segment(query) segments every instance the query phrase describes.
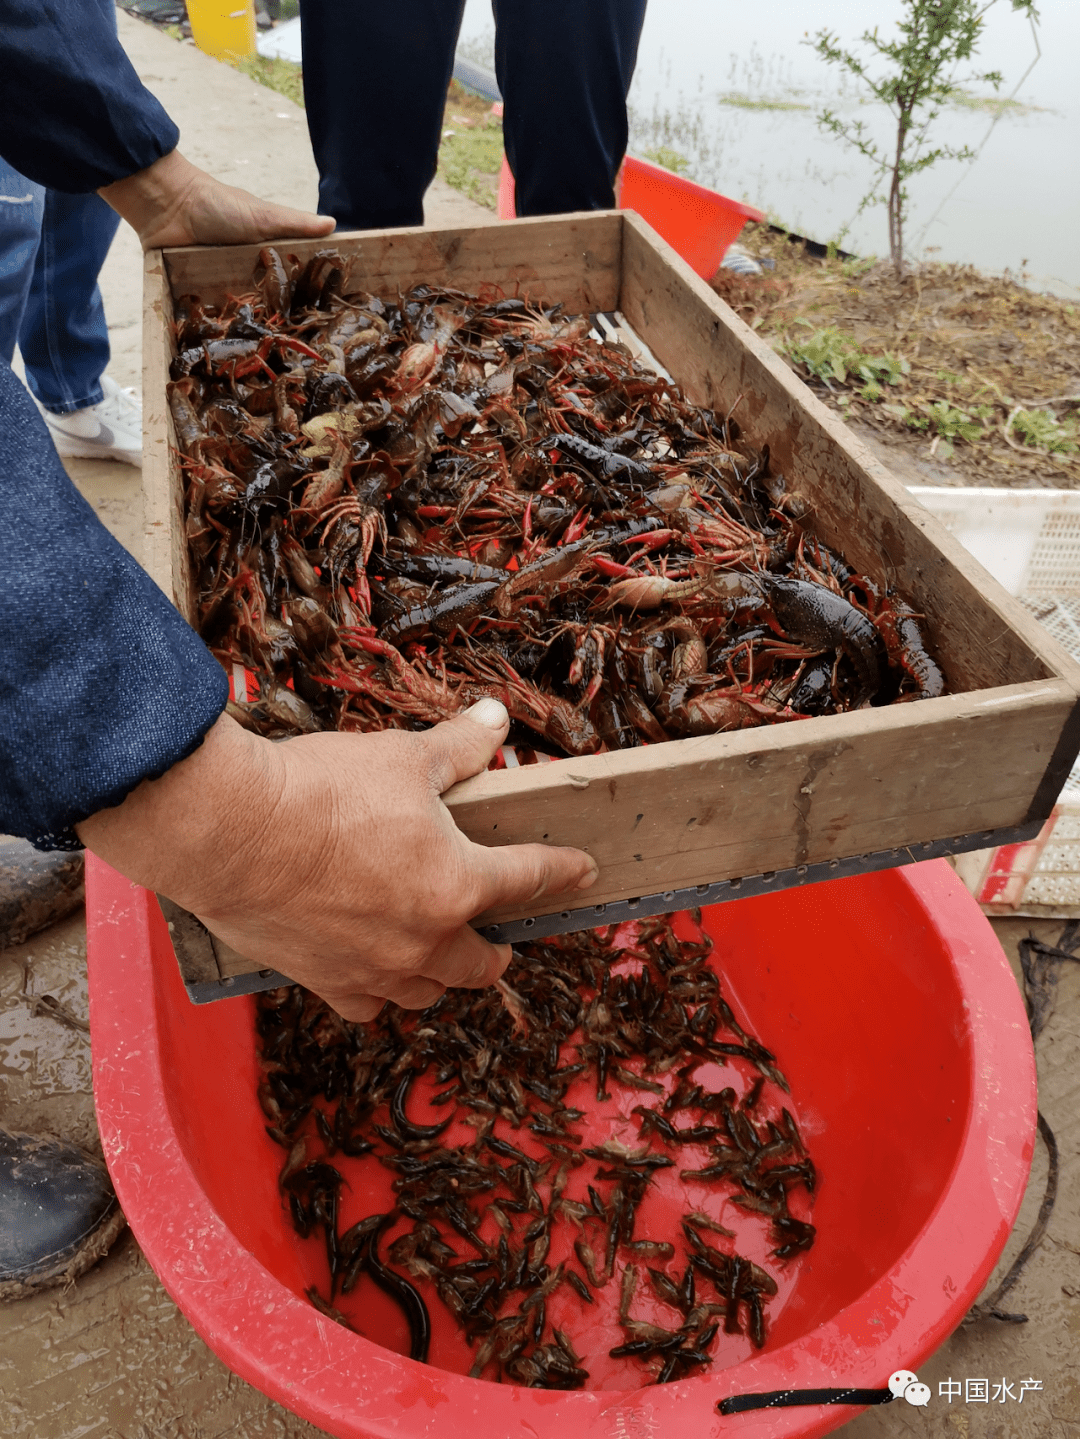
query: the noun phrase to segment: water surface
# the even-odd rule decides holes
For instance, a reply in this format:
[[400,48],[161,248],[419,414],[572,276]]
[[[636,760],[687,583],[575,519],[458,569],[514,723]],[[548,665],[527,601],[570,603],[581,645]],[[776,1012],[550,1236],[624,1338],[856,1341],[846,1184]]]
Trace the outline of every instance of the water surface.
[[[803,40],[827,26],[850,45],[868,27],[891,33],[903,6],[896,0],[769,0],[766,5],[743,6],[711,0],[650,0],[632,93],[632,150],[667,145],[687,157],[691,177],[758,206],[794,230],[824,241],[843,235],[843,246],[864,255],[888,253],[885,208],[857,212],[872,177],[869,163],[818,128],[814,115],[825,106],[862,119],[879,139],[893,133],[885,107],[861,102],[853,84],[817,58]],[[1076,69],[1080,48],[1080,4],[1075,0],[1042,0],[1037,52],[1031,26],[1003,0],[988,15],[980,51],[967,72],[997,69],[1003,74],[1002,96],[1010,96],[1029,65],[1036,63],[1015,97],[1021,104],[999,116],[968,106],[950,106],[938,123],[939,142],[982,149],[975,163],[944,161],[911,181],[910,256],[968,262],[990,272],[1026,270],[1029,284],[1080,300],[1080,186],[1077,182],[1080,124]],[[494,35],[489,0],[467,0],[462,39],[465,50],[478,59]],[[990,86],[970,87],[978,95],[993,96]]]

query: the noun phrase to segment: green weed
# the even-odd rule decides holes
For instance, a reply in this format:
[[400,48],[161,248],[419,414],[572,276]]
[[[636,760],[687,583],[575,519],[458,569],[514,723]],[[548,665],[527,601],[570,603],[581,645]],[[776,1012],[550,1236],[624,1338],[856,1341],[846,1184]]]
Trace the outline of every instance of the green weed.
[[860,277],[872,268],[877,262],[877,255],[862,258],[854,257],[844,261],[841,266],[841,274],[846,278],[852,279]]
[[300,106],[304,106],[302,71],[300,66],[279,57],[269,58],[257,54],[238,58],[235,67],[243,74],[263,85],[281,94]]
[[[853,338],[834,325],[816,330],[804,340],[789,342],[787,352],[791,358],[803,364],[813,376],[827,383],[835,381],[842,385],[862,381],[860,392],[863,398],[876,401],[884,394],[884,386],[896,386],[910,370],[908,360],[887,354],[874,356],[862,351]],[[801,317],[797,322],[812,329],[812,322]]]
[[926,407],[928,416],[926,428],[932,424],[938,438],[936,453],[943,458],[949,459],[954,451],[955,441],[960,440],[971,443],[983,437],[984,433],[983,421],[992,414],[992,406],[972,407],[970,411],[951,406],[947,401],[938,400]]
[[492,119],[489,123],[475,128],[455,130],[451,133],[444,132],[438,159],[438,174],[449,184],[485,207],[494,210],[497,206],[497,179],[501,166],[503,151],[502,127],[498,120]]
[[1045,113],[1045,108],[1019,101],[1013,98],[990,95],[977,95],[961,87],[954,87],[949,97],[949,103],[957,107],[988,114],[995,118],[1006,115],[1023,116],[1033,113]]
[[810,105],[796,101],[767,96],[754,97],[744,92],[733,91],[720,93],[717,97],[719,103],[728,106],[747,110],[762,111],[806,111],[812,109]]
[[677,174],[685,174],[689,166],[689,159],[680,152],[667,146],[660,146],[642,151],[643,157],[652,162]]
[[1043,408],[1030,411],[1021,410],[1013,417],[1011,429],[1024,444],[1052,454],[1072,454],[1080,448],[1077,443],[1077,426],[1073,421],[1058,422],[1052,413]]

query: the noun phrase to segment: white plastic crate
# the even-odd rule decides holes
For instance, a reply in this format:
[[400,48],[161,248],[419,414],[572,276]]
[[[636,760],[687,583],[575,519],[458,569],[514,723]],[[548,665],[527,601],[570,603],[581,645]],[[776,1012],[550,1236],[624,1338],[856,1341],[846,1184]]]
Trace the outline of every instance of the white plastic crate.
[[[1080,491],[910,487],[911,491],[1006,589],[1018,598],[1061,645],[1080,662]],[[959,855],[954,863],[960,876],[988,914],[1080,918],[1080,760],[1068,778],[1049,820],[1035,841]]]

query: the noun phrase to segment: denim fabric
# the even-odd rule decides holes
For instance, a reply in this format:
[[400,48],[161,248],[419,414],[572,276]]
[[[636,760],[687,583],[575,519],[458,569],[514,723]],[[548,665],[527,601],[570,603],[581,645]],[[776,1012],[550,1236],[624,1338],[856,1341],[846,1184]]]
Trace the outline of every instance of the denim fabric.
[[10,364],[25,308],[38,250],[44,213],[45,188],[27,179],[0,159],[0,358]]
[[[422,224],[424,192],[435,174],[445,100],[465,0],[307,0],[301,7],[304,85],[309,129],[320,175],[319,210],[335,216],[340,229],[357,229]],[[496,66],[505,103],[504,141],[515,180],[519,216],[613,207],[615,178],[627,144],[626,101],[647,0],[493,0],[496,28]]]
[[225,706],[229,691],[225,672],[148,576],[110,535],[69,481],[41,418],[26,391],[7,365],[0,362],[0,731],[0,831],[24,838],[43,849],[80,847],[71,826],[100,809],[115,806],[144,778],[157,777],[194,751]]
[[110,359],[108,333],[97,278],[119,223],[118,215],[96,194],[72,195],[38,186],[0,160],[0,358],[10,363],[16,341],[21,349],[29,387],[48,410],[61,415],[98,403],[102,398],[100,379]]
[[86,193],[138,172],[176,148],[180,133],[159,103],[142,84],[117,39],[113,0],[0,0],[0,155],[17,170],[42,185],[73,194]]

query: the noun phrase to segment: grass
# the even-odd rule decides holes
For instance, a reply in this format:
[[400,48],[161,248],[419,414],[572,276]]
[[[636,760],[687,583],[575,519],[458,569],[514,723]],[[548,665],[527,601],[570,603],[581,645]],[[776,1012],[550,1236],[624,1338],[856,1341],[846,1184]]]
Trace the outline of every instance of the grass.
[[813,330],[813,322],[805,317],[798,317],[795,323],[814,331],[808,336],[788,341],[785,347],[786,353],[797,363],[801,363],[811,375],[830,386],[833,381],[843,385],[860,380],[864,383],[860,392],[865,400],[877,400],[884,396],[884,385],[896,386],[911,369],[906,359],[887,354],[872,355],[862,350],[852,337],[834,325]]
[[[811,334],[775,341],[776,347],[807,374],[835,392],[839,386],[849,392],[838,394],[837,403],[846,410],[856,397],[869,405],[881,404],[881,410],[907,429],[935,435],[931,453],[944,460],[952,459],[957,441],[970,445],[986,437],[986,427],[996,411],[993,405],[958,407],[945,397],[917,400],[914,409],[903,403],[882,403],[890,399],[889,389],[902,385],[913,369],[908,359],[887,353],[873,354],[862,349],[852,334],[834,325],[815,328],[812,319],[796,315],[794,324],[811,330]],[[1018,410],[1012,418],[1011,431],[1026,445],[1045,454],[1068,455],[1077,452],[1076,426],[1068,420],[1061,424],[1049,410]],[[949,392],[961,383],[962,377],[958,372],[938,367],[932,379]]]
[[717,97],[719,103],[727,106],[754,111],[808,111],[812,109],[811,105],[796,101],[767,96],[755,97],[745,92],[732,91],[720,93]]
[[302,71],[300,66],[279,57],[270,58],[256,55],[239,58],[235,66],[242,74],[279,93],[300,106],[304,106]]
[[[937,400],[927,406],[927,425],[932,425],[937,437],[932,452],[947,460],[952,457],[957,439],[969,444],[984,438],[984,422],[993,415],[993,406],[983,406],[971,413],[953,406],[946,400]],[[909,420],[913,428],[925,428]]]
[[1019,117],[1034,113],[1049,113],[1044,107],[1040,107],[1011,98],[992,95],[977,95],[956,86],[952,92],[950,99],[952,104],[957,107],[991,115],[995,118],[1006,115]]
[[675,149],[663,146],[642,150],[642,157],[677,174],[683,174],[687,171],[689,164],[688,158]]
[[498,177],[501,166],[503,147],[501,125],[496,121],[493,125],[463,133],[456,131],[449,135],[444,128],[444,138],[439,152],[438,173],[441,178],[473,200],[492,210],[496,209]]
[[1075,454],[1080,448],[1077,443],[1078,431],[1076,423],[1069,420],[1060,423],[1050,411],[1043,409],[1026,410],[1021,408],[1013,417],[1011,428],[1014,435],[1025,445],[1049,454]]
[[491,114],[491,102],[469,92],[455,80],[451,82],[445,110],[437,173],[444,181],[487,208],[496,210],[499,173],[503,154],[502,124],[499,118]]

